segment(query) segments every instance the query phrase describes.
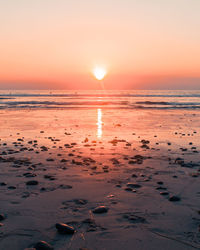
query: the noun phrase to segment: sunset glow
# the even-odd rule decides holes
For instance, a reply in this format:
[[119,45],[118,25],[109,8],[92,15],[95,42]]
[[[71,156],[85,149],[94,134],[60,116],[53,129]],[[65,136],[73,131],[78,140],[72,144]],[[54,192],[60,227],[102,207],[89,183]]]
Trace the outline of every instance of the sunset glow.
[[[187,0],[161,1],[143,0],[115,1],[111,0],[93,1],[89,0],[81,1],[51,1],[47,0],[39,1],[30,1],[20,0],[20,4],[15,0],[1,1],[0,6],[1,38],[0,55],[0,88],[17,89],[95,89],[102,87],[95,81],[104,79],[105,89],[174,89],[198,87],[200,78],[200,72],[199,68],[200,62],[200,39],[199,32],[200,20],[199,15],[200,1],[191,0],[189,5]],[[108,77],[105,77],[108,67],[109,71]],[[95,77],[90,77],[93,70]],[[95,65],[100,67],[94,70]]]
[[100,67],[96,67],[93,72],[94,75],[97,80],[102,80],[105,76],[107,73],[105,69]]

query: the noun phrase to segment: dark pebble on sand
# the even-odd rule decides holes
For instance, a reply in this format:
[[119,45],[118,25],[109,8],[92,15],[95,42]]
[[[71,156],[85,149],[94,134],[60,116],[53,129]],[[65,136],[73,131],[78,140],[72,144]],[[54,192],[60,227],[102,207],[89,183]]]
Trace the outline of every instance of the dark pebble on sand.
[[136,174],[132,174],[132,178],[137,178],[137,175]]
[[168,188],[164,187],[160,186],[161,187],[157,187],[156,190],[166,190]]
[[60,183],[59,188],[64,189],[71,189],[73,187],[71,185],[61,184]]
[[67,162],[69,160],[63,159],[59,162]]
[[134,190],[132,188],[128,187],[127,187],[123,190],[132,192]]
[[8,184],[6,182],[2,182],[1,181],[0,186],[6,186]]
[[108,208],[104,206],[101,206],[97,207],[91,212],[99,214],[101,213],[105,213],[108,212]]
[[160,195],[167,196],[165,195],[169,195],[169,192],[160,192]]
[[66,234],[74,234],[75,230],[73,227],[63,223],[57,223],[56,225],[56,229],[57,229],[59,233]]
[[199,177],[199,174],[197,173],[192,173],[191,176],[194,177]]
[[0,215],[0,221],[4,220],[6,218],[5,215],[1,214]]
[[34,245],[36,246],[34,246],[36,250],[53,250],[54,249],[51,245],[44,241],[39,241],[39,242]]
[[134,183],[127,183],[127,187],[134,188],[140,188],[142,186],[140,184]]
[[180,197],[176,196],[171,196],[169,199],[169,201],[173,202],[180,201],[182,199]]
[[38,181],[34,180],[29,180],[31,181],[26,182],[26,185],[38,185]]
[[89,202],[87,200],[83,199],[76,199],[72,201],[74,201],[74,203],[76,203],[78,205],[85,205]]
[[33,177],[37,176],[35,175],[37,174],[31,173],[27,172],[29,173],[24,173],[23,175],[28,178]]
[[8,186],[8,189],[13,190],[17,188],[14,186]]
[[46,161],[53,161],[55,160],[51,158],[47,158]]

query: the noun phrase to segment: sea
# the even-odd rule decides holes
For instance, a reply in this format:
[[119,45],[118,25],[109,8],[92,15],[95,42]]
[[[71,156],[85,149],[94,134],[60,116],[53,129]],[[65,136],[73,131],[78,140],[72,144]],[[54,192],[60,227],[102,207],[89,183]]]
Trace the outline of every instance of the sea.
[[76,109],[93,108],[105,108],[128,109],[188,109],[186,110],[200,109],[200,90],[125,90],[94,90],[91,91],[59,90],[0,90],[0,109],[67,109],[72,108]]

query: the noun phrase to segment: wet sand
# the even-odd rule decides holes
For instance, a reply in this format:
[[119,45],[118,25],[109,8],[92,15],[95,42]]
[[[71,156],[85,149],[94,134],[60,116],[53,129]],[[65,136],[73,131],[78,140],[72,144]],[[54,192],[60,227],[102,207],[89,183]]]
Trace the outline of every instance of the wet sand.
[[[167,110],[155,111],[116,109],[71,109],[69,110],[39,110],[1,111],[0,130],[0,198],[1,202],[0,211],[0,250],[43,249],[72,249],[105,250],[140,249],[148,250],[163,249],[200,249],[200,155],[200,113],[196,111]],[[38,244],[42,240],[50,245],[43,243]]]

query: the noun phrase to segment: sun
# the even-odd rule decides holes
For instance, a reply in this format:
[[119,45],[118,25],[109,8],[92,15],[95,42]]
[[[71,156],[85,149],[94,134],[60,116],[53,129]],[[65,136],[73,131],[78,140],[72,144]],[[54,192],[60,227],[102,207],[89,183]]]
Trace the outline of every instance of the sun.
[[107,73],[106,69],[101,67],[96,67],[93,71],[93,73],[96,79],[98,80],[102,80],[105,76]]

